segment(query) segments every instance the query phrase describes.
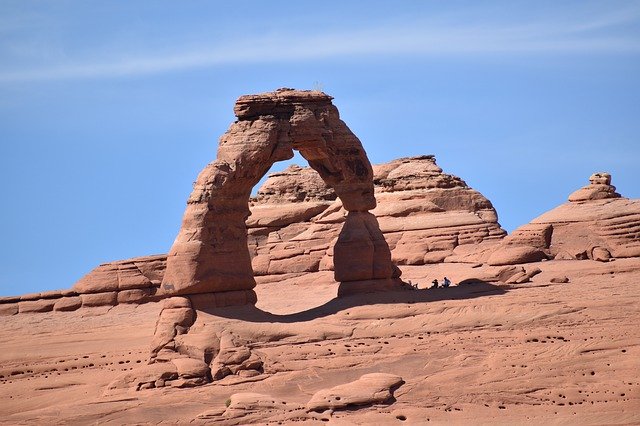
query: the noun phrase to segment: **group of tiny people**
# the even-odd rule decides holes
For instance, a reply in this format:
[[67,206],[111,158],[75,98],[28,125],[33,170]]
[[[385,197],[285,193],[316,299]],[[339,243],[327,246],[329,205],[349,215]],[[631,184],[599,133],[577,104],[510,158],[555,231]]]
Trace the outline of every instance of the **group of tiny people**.
[[434,279],[432,282],[432,287],[431,285],[430,289],[440,288],[439,287],[443,288],[447,288],[451,285],[451,281],[446,277],[444,277],[442,285],[440,285],[437,279]]

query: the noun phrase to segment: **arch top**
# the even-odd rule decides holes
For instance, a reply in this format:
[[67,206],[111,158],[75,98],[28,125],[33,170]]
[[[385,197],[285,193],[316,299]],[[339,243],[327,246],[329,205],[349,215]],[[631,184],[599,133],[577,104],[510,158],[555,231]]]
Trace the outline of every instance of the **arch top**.
[[309,106],[313,105],[321,107],[331,105],[332,97],[320,91],[310,90],[299,90],[287,88],[281,88],[271,92],[267,92],[259,94],[244,95],[239,97],[234,107],[234,113],[239,120],[245,120],[254,118],[264,115],[292,115],[296,105],[300,106],[304,105]]

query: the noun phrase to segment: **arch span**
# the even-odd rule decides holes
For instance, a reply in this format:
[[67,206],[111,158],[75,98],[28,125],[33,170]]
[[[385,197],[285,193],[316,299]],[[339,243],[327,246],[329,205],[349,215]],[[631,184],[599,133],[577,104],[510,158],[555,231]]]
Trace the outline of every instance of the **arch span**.
[[252,189],[276,161],[291,159],[295,148],[340,198],[348,215],[334,248],[335,280],[341,283],[339,295],[391,288],[401,285],[399,269],[392,263],[389,248],[374,216],[368,212],[376,206],[372,168],[361,143],[341,119],[331,97],[321,92],[280,89],[274,92],[240,97],[233,108],[237,119],[220,139],[216,160],[206,166],[199,175],[187,203],[180,231],[168,255],[167,266],[160,292],[165,295],[216,293],[220,305],[255,304],[255,283],[247,241],[246,219],[250,214],[248,203]]

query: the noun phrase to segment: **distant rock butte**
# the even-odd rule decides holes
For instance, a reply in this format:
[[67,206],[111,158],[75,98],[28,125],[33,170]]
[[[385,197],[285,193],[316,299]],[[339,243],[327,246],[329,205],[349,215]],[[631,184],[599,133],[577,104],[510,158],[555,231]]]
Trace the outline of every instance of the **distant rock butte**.
[[[459,178],[445,173],[437,165],[432,155],[399,159],[373,167],[377,207],[371,212],[376,216],[381,230],[391,249],[392,260],[398,264],[420,265],[448,260],[464,261],[466,252],[477,244],[493,245],[507,234],[497,222],[497,214],[490,201]],[[246,220],[249,231],[249,244],[255,275],[268,275],[333,269],[335,251],[331,248],[348,215],[341,202],[311,169],[292,165],[283,172],[272,174],[258,191],[251,203],[251,216]],[[455,248],[467,245],[467,250]]]
[[515,264],[539,261],[553,258],[558,260],[569,259],[590,259],[600,261],[607,261],[614,258],[640,257],[640,200],[630,200],[615,192],[615,187],[611,185],[611,176],[607,173],[595,173],[590,178],[590,184],[569,195],[569,201],[541,215],[529,223],[518,228],[505,238],[499,249],[488,258],[488,263],[492,265]]

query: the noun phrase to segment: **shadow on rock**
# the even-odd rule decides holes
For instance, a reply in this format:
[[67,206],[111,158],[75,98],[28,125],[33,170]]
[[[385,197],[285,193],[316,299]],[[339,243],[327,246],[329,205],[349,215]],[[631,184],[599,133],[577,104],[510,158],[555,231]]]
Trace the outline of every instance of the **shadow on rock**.
[[322,305],[308,310],[291,314],[281,315],[270,313],[252,305],[219,308],[205,304],[194,305],[194,309],[216,316],[231,319],[237,319],[249,322],[292,323],[309,321],[335,314],[353,307],[381,304],[421,303],[448,300],[456,300],[469,299],[486,296],[504,295],[508,290],[492,283],[474,279],[467,279],[456,286],[447,288],[427,289],[411,289],[363,294],[352,295],[333,299]]

